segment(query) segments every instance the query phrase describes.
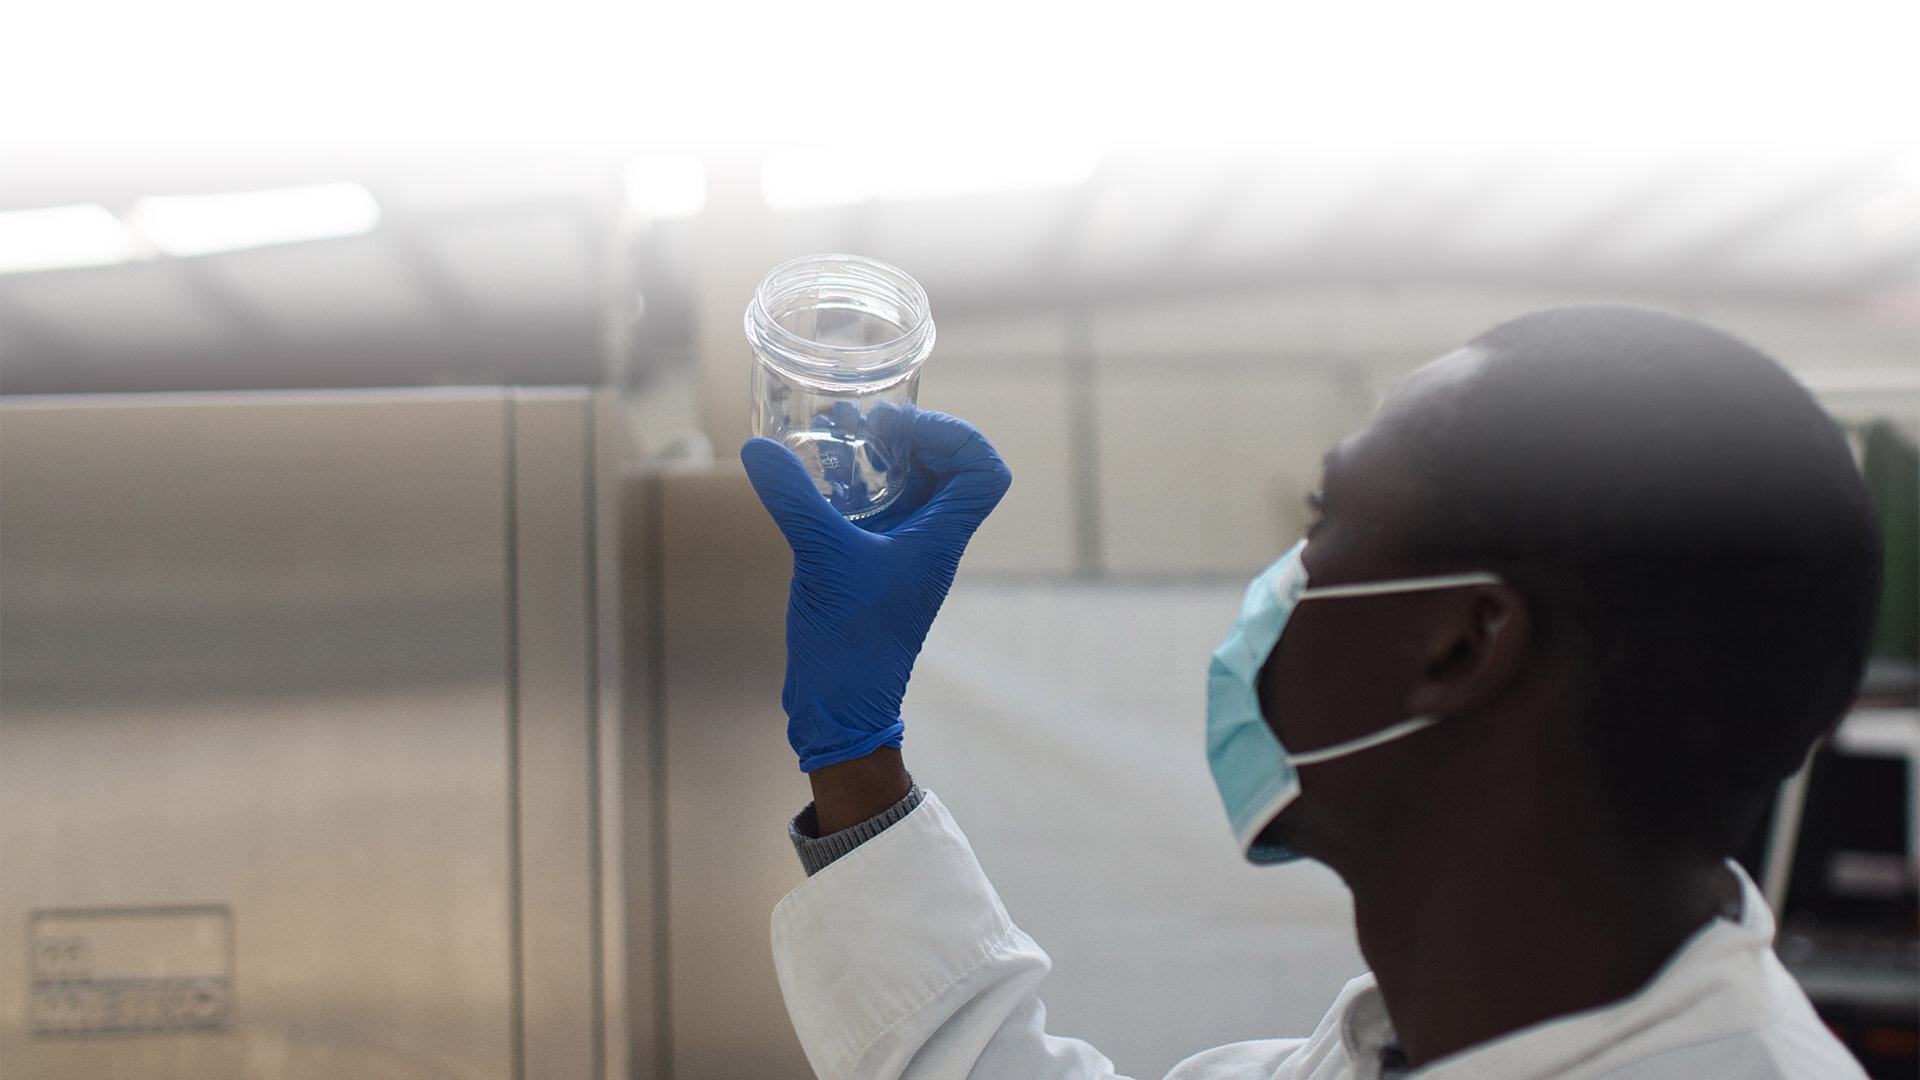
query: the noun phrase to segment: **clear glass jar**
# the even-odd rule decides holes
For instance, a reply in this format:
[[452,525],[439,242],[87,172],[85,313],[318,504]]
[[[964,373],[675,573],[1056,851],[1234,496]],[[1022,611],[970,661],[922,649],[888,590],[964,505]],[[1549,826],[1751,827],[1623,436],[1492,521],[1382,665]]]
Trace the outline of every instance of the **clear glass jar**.
[[851,520],[875,514],[897,499],[905,483],[908,450],[920,368],[932,349],[936,333],[924,289],[907,274],[883,262],[854,255],[826,254],[795,259],[775,267],[761,282],[746,312],[745,329],[755,357],[751,386],[752,433],[778,440],[797,454],[832,505]]

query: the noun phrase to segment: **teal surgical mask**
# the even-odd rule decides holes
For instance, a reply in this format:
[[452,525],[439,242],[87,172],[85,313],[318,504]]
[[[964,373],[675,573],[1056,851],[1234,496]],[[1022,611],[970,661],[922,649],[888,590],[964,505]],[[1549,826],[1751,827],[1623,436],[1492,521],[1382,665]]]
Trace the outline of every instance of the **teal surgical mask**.
[[1209,765],[1239,847],[1255,864],[1275,864],[1299,857],[1284,847],[1256,843],[1259,834],[1301,791],[1296,767],[1332,760],[1388,742],[1436,723],[1436,716],[1412,717],[1365,736],[1310,752],[1292,754],[1282,746],[1261,712],[1257,689],[1259,674],[1276,646],[1292,612],[1299,603],[1309,600],[1367,596],[1500,583],[1496,574],[1477,572],[1309,588],[1303,560],[1304,539],[1249,584],[1237,621],[1213,655],[1209,671],[1207,737]]

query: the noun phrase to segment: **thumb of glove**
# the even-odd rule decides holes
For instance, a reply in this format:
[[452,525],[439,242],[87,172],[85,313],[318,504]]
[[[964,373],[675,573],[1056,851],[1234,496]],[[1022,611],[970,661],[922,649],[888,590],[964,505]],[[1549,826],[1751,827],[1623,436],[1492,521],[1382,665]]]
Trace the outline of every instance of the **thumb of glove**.
[[741,459],[756,494],[796,554],[810,553],[834,545],[842,531],[855,529],[819,492],[812,478],[797,456],[780,443],[763,436],[746,440],[740,451]]

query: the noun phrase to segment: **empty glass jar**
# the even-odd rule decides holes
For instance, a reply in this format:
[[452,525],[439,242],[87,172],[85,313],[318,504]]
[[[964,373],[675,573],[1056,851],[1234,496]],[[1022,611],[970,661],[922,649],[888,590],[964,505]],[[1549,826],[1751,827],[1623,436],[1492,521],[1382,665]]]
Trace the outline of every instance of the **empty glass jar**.
[[897,499],[904,484],[920,367],[932,350],[936,335],[925,292],[909,275],[887,264],[859,256],[831,254],[804,257],[778,265],[762,280],[746,312],[745,329],[755,357],[751,388],[753,433],[780,441],[797,454],[832,505],[851,520],[875,514]]

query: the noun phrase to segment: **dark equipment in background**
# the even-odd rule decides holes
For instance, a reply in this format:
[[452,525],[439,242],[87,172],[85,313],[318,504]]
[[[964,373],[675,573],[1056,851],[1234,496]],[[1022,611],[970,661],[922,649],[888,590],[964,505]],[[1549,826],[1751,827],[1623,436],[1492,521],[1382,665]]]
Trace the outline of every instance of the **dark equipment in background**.
[[1883,593],[1870,666],[1855,710],[1774,800],[1770,828],[1751,840],[1741,860],[1768,888],[1780,925],[1775,951],[1804,986],[1821,1016],[1877,1080],[1909,1080],[1920,1073],[1920,864],[1920,644],[1916,644],[1916,623],[1920,618],[1920,454],[1891,427],[1880,423],[1864,431],[1862,467],[1874,496],[1883,549]]

